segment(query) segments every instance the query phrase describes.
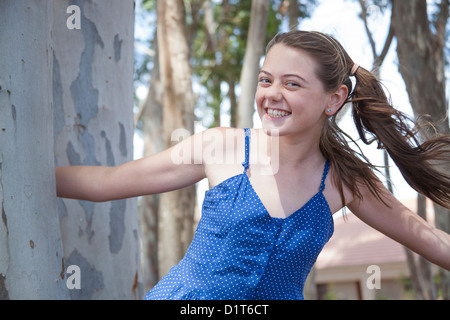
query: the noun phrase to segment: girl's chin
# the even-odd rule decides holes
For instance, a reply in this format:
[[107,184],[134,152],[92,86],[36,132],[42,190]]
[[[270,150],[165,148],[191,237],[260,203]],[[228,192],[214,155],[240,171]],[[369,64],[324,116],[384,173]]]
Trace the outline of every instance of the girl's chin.
[[276,129],[280,130],[282,127],[286,125],[286,121],[291,117],[289,116],[278,118],[273,118],[265,114],[262,118],[261,120],[262,126],[265,129]]
[[280,136],[280,133],[282,129],[282,126],[276,126],[268,124],[264,124],[264,121],[262,124],[262,130],[269,136],[273,136],[277,137]]

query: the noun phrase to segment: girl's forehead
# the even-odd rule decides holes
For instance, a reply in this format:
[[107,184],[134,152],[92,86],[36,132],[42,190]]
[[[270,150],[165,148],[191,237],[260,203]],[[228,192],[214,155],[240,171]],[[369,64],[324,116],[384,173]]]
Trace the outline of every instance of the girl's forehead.
[[305,64],[315,65],[316,63],[315,59],[312,56],[301,49],[290,47],[286,45],[280,43],[275,45],[268,51],[266,55],[265,62],[269,62],[278,63],[288,60],[290,63],[295,62]]
[[287,46],[283,44],[276,44],[267,52],[266,57],[263,64],[262,70],[272,73],[278,72],[285,73],[301,72],[302,74],[311,73],[315,73],[316,68],[317,64],[316,60],[310,55],[303,50]]

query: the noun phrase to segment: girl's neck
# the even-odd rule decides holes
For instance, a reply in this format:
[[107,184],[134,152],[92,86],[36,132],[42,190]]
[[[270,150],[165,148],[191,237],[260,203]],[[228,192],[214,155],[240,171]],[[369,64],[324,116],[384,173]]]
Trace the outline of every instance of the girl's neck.
[[276,159],[280,168],[287,169],[311,168],[313,166],[322,166],[325,159],[320,150],[319,145],[320,136],[311,140],[311,137],[303,138],[297,136],[293,137],[288,135],[284,136],[278,136],[269,136],[267,141],[268,145],[267,147],[272,159]]
[[310,164],[315,164],[320,163],[325,161],[324,157],[320,150],[318,141],[305,140],[295,141],[292,140],[287,137],[279,137],[279,160],[280,166],[287,167],[295,168],[307,166]]

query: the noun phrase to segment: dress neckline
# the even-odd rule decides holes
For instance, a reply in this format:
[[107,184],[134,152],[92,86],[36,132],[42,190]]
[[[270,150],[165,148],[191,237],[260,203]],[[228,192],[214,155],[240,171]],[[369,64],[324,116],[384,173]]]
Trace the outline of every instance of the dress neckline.
[[252,191],[256,196],[259,202],[264,209],[268,217],[275,220],[287,220],[294,217],[296,215],[302,211],[317,197],[323,196],[322,197],[326,204],[329,211],[331,212],[329,205],[327,200],[323,194],[322,190],[320,190],[315,194],[306,202],[299,208],[285,217],[276,217],[270,214],[270,213],[265,206],[260,197],[255,190],[247,174],[243,173],[243,174],[247,180],[248,184],[250,187]]

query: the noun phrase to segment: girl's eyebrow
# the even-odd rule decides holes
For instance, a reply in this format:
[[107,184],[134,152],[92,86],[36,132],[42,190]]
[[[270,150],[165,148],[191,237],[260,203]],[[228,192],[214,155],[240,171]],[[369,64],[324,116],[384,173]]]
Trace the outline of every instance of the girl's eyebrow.
[[[308,81],[302,77],[296,74],[286,74],[282,76],[285,77],[295,77],[306,83],[308,83]],[[259,74],[263,73],[264,74],[269,75],[267,76],[272,76],[272,74],[271,73],[264,70],[260,70]]]

